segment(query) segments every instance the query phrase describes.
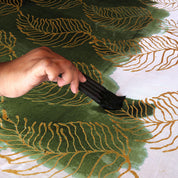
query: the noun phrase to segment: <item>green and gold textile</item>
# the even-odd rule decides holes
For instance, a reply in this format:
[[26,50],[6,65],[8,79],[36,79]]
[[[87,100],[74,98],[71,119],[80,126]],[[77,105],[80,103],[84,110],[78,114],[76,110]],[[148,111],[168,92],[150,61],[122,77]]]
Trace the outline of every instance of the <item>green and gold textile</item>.
[[[115,78],[123,77],[122,81],[130,82],[126,76],[112,73],[118,71],[138,72],[142,71],[147,72],[168,70],[177,68],[177,23],[173,20],[165,20],[169,15],[168,11],[162,8],[157,8],[156,3],[148,0],[94,0],[0,0],[0,62],[7,61],[17,58],[36,47],[46,46],[73,62],[80,70],[115,93],[120,88],[120,95],[126,95],[123,107],[120,111],[109,111],[101,108],[89,98],[80,92],[75,95],[71,93],[69,86],[59,88],[55,82],[44,82],[22,97],[14,99],[2,97],[0,106],[1,114],[0,124],[1,158],[7,160],[10,165],[16,163],[17,167],[2,169],[7,175],[12,174],[20,176],[32,176],[64,177],[99,177],[115,178],[129,175],[135,177],[139,177],[139,169],[148,155],[147,144],[156,144],[169,139],[172,135],[178,112],[176,103],[178,96],[177,91],[168,91],[149,97],[136,97],[125,90]],[[153,145],[153,149],[169,152],[177,149],[176,145],[169,149],[169,145],[173,145],[178,136],[174,135],[173,139],[160,146]],[[136,80],[135,84],[144,93],[143,85],[138,86]],[[168,135],[161,135],[167,129]],[[3,153],[10,148],[8,155]],[[21,164],[23,169],[18,169]],[[164,1],[156,2],[164,4]]]

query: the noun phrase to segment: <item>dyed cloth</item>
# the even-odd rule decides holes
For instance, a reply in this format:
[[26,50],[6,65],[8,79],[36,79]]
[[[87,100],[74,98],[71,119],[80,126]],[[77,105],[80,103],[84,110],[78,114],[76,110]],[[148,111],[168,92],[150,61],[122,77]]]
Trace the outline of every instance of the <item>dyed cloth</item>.
[[78,178],[91,177],[101,177],[111,178],[120,177],[127,178],[136,177],[169,178],[178,177],[177,161],[178,139],[178,68],[178,5],[176,0],[156,0],[152,1],[146,0],[101,0],[28,0],[0,0],[0,62],[13,60],[18,57],[37,47],[46,46],[73,62],[78,69],[118,95],[126,96],[121,110],[111,111],[102,108],[81,92],[75,95],[71,92],[69,86],[59,88],[55,82],[44,82],[25,95],[15,99],[0,97],[0,171],[0,177],[74,177]]

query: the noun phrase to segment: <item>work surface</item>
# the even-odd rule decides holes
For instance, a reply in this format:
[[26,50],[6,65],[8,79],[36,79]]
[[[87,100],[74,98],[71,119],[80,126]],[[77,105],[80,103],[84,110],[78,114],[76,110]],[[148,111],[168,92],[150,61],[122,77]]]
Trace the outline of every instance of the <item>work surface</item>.
[[176,0],[124,0],[98,1],[74,0],[0,0],[0,62],[14,60],[34,48],[42,46],[47,46],[57,53],[72,61],[77,68],[118,95],[126,96],[122,109],[117,111],[111,111],[102,109],[92,100],[80,92],[76,95],[72,94],[68,86],[59,88],[56,83],[44,82],[22,97],[14,99],[0,97],[0,149],[0,177],[8,177],[63,177],[102,177],[113,178],[117,177],[128,178],[136,177],[145,178],[173,178],[178,177],[177,161],[178,155],[178,50],[178,5]]

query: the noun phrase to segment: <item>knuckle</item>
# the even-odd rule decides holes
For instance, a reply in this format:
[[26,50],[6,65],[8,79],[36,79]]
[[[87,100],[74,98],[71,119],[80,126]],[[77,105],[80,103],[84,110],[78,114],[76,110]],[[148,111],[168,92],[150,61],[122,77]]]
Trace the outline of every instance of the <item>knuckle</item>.
[[56,80],[56,76],[55,75],[51,75],[49,78],[50,81],[55,81]]
[[41,56],[45,56],[49,54],[50,49],[47,47],[39,47],[38,49],[37,47],[35,53],[36,51],[36,55]]
[[72,62],[68,60],[64,60],[64,64],[67,68],[71,68],[73,66]]
[[73,79],[73,75],[70,73],[69,72],[65,78],[65,80],[67,84],[71,83]]
[[50,66],[52,62],[50,58],[44,58],[40,61],[40,65],[44,67],[46,67]]
[[69,77],[65,79],[65,83],[67,84],[70,84],[72,80],[71,81],[71,77],[70,79]]
[[50,48],[44,46],[42,47],[37,48],[40,50],[47,51],[51,50],[50,49]]

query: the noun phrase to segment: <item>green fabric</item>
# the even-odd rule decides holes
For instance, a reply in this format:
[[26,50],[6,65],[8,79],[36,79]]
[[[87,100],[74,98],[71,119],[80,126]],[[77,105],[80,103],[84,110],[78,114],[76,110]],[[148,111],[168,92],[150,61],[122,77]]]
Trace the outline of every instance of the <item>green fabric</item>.
[[[43,164],[49,168],[57,168],[55,174],[60,174],[60,170],[64,170],[75,177],[117,177],[120,173],[120,169],[124,167],[126,171],[121,174],[131,171],[129,172],[135,175],[134,169],[139,169],[147,155],[143,140],[150,138],[151,134],[145,129],[144,124],[141,118],[154,114],[154,106],[143,101],[126,98],[122,110],[114,112],[104,110],[89,98],[81,93],[73,95],[68,86],[59,89],[55,83],[49,82],[44,82],[22,97],[14,99],[6,98],[1,98],[0,110],[2,110],[0,135],[3,149],[10,147],[14,152],[23,154],[37,161],[39,165]],[[140,50],[138,43],[141,38],[149,36],[160,31],[160,21],[169,14],[165,11],[150,6],[151,2],[147,1],[133,0],[124,0],[113,1],[102,0],[88,1],[76,0],[70,1],[64,0],[58,1],[54,0],[49,3],[48,1],[38,0],[24,1],[17,0],[15,1],[0,1],[0,50],[1,62],[11,60],[24,54],[34,48],[42,46],[48,46],[53,50],[71,61],[83,72],[87,74],[110,90],[114,92],[120,88],[116,84],[109,76],[115,69],[115,67],[125,61],[128,61],[130,56],[139,52]],[[26,174],[24,169],[24,171],[6,170],[8,172],[18,174]],[[30,175],[35,174],[31,168],[32,173],[26,173]]]

